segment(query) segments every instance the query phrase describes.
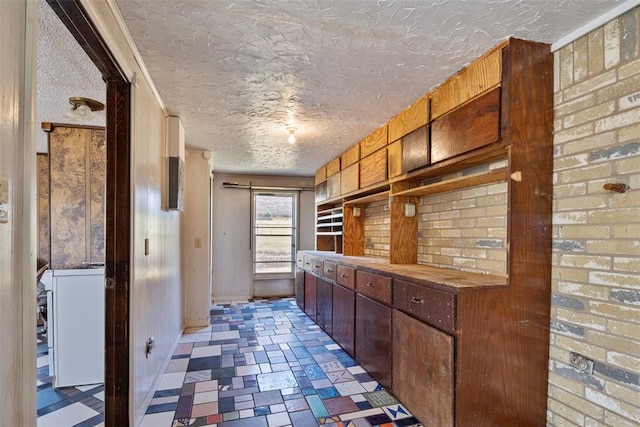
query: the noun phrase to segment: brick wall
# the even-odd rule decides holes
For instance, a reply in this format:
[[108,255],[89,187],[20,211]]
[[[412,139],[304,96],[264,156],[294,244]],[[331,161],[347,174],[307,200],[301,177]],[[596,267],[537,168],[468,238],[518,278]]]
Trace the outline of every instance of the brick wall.
[[[418,263],[473,272],[506,275],[506,269],[507,183],[483,185],[461,190],[421,197],[418,209],[419,216],[418,233]],[[503,164],[496,164],[489,167],[505,166]]]
[[[555,53],[555,115],[554,208],[551,330],[548,426],[640,426],[640,92],[639,19],[640,11],[636,8]],[[581,372],[570,365],[570,352],[577,352],[593,360],[593,374]],[[632,188],[623,194],[603,190],[603,184],[626,183]]]
[[390,213],[386,200],[367,204],[364,210],[365,217],[364,222],[365,250],[364,248],[365,256],[381,257],[389,259],[390,255]]

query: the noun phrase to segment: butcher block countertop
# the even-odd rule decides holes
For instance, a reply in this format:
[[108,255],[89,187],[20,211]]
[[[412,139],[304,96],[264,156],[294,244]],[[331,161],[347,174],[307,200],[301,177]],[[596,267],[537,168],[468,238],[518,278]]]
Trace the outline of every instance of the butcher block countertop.
[[503,276],[466,272],[418,264],[390,264],[388,259],[371,257],[347,256],[328,251],[299,251],[304,255],[315,257],[342,265],[348,266],[356,269],[374,273],[381,273],[393,278],[419,284],[435,284],[458,289],[467,288],[507,286],[508,278]]

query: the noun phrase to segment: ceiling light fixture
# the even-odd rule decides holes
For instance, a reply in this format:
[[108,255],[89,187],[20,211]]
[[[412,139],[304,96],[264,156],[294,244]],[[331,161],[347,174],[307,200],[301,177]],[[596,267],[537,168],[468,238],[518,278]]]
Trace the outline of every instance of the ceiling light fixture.
[[295,135],[294,134],[297,128],[291,127],[288,128],[289,134],[288,141],[290,144],[294,144],[296,141]]
[[70,97],[69,102],[72,106],[70,110],[64,114],[64,118],[75,121],[88,120],[92,118],[92,112],[97,111],[102,111],[105,105],[98,101],[92,99],[81,97]]

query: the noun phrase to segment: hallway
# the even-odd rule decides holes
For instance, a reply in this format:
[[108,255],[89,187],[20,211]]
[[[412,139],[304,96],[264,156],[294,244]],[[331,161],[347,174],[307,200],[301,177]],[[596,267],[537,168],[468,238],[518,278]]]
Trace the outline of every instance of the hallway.
[[142,427],[198,426],[247,427],[270,426],[311,426],[320,425],[365,427],[376,426],[420,426],[419,422],[390,394],[386,391],[308,317],[297,306],[293,298],[259,301],[219,304],[212,305],[210,327],[186,332],[178,345],[142,422]]

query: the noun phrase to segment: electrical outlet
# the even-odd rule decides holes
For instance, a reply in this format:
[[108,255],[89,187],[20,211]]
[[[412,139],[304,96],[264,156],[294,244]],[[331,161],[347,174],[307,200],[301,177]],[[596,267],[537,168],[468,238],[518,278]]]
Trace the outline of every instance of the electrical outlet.
[[593,374],[593,361],[585,356],[579,354],[571,351],[570,356],[570,365],[579,370],[588,374]]

